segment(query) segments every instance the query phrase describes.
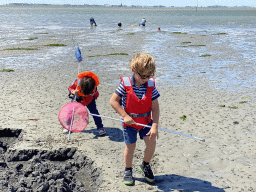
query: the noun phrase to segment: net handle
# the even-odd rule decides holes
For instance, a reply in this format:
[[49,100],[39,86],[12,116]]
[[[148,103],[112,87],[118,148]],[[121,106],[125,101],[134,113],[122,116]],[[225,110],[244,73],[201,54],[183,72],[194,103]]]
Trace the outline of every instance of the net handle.
[[[157,128],[160,130],[168,132],[175,134],[176,134],[192,138],[198,140],[205,142],[204,141],[206,140],[196,137],[195,137],[191,135],[184,134],[179,132],[169,130],[161,128]],[[89,113],[90,115],[95,116],[106,118],[122,122],[124,122],[123,120],[119,119],[117,119],[101,115],[97,115],[95,114]],[[135,124],[145,127],[151,128],[151,126],[143,124],[137,123]]]
[[[80,67],[82,59],[81,51],[80,50],[78,46],[75,51],[75,55],[78,61],[79,61],[78,70],[78,76],[80,72]],[[73,122],[74,114],[74,106],[73,108],[72,117],[71,121],[70,130],[71,130]],[[77,99],[77,95],[75,95],[72,100],[71,102],[72,102]],[[68,136],[68,140],[70,140],[71,131],[67,132],[69,133]],[[79,78],[78,80],[77,85],[75,90],[77,90],[77,88],[80,82]]]

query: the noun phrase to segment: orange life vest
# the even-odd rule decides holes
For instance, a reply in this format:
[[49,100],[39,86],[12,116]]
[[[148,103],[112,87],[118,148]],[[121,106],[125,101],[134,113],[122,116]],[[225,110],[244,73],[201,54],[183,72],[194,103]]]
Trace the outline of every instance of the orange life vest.
[[[136,95],[133,90],[131,79],[130,77],[121,77],[124,87],[127,93],[126,105],[125,110],[128,115],[132,117],[133,120],[137,123],[148,125],[151,121],[152,100],[152,93],[155,86],[155,80],[154,78],[150,78],[147,83],[147,90],[145,96],[141,99],[139,99]],[[128,127],[133,127],[139,130],[143,128],[143,126],[138,125],[134,124],[130,125],[123,123],[123,127],[130,126]]]
[[[76,88],[78,91],[78,97],[82,99],[81,104],[84,104],[82,105],[86,106],[91,103],[91,102],[93,99],[97,99],[99,95],[99,93],[97,89],[97,87],[99,84],[99,80],[96,74],[95,73],[86,71],[86,72],[81,73],[78,75],[78,79],[74,84]],[[82,93],[81,92],[81,88],[80,83],[81,79],[85,78],[83,77],[88,77],[92,78],[95,82],[95,88],[89,95],[85,95]]]

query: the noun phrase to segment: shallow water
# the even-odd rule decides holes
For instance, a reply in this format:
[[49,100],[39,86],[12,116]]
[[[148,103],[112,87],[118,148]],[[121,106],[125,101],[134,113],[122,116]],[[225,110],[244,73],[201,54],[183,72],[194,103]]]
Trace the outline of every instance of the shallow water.
[[[10,57],[6,56],[0,56],[0,67],[13,69],[26,67],[39,68],[48,65],[57,65],[66,61],[66,56],[73,57],[74,47],[77,45],[88,51],[87,55],[95,55],[88,50],[99,46],[112,48],[125,47],[130,47],[130,43],[127,39],[127,34],[131,33],[144,39],[144,43],[138,50],[153,55],[157,63],[157,69],[156,78],[159,86],[181,86],[189,84],[193,87],[193,82],[189,81],[192,77],[203,78],[213,83],[218,88],[229,88],[234,89],[255,87],[255,54],[256,14],[255,9],[220,9],[216,10],[208,8],[200,9],[197,12],[192,9],[179,9],[167,10],[163,9],[155,10],[140,10],[130,9],[126,10],[108,9],[76,8],[67,8],[63,7],[55,8],[40,8],[36,7],[30,8],[0,7],[0,13],[1,24],[0,29],[0,43],[2,47],[12,47],[16,48],[27,43],[32,43],[26,39],[33,37],[44,38],[48,41],[57,41],[70,42],[73,46],[51,48],[45,52],[27,52],[27,54],[14,55]],[[209,45],[198,47],[182,47],[176,42],[180,37],[172,32],[181,32],[190,35],[203,35],[216,37],[212,43],[216,45],[227,45],[233,49],[233,52],[228,53],[218,50],[211,49]],[[110,70],[127,71],[123,60],[115,60],[104,57],[96,65],[97,70],[103,70],[107,64]],[[89,25],[89,19],[92,15],[99,26],[91,28]],[[208,54],[219,56],[219,59],[203,58],[198,56],[203,54]],[[144,16],[147,20],[146,27],[139,27],[138,24]],[[116,26],[118,21],[122,22],[123,26],[121,30]],[[221,58],[225,54],[229,54],[230,58]],[[32,44],[37,45],[38,39],[34,39]],[[161,27],[161,32],[156,31],[158,27]],[[215,35],[219,33],[226,33],[226,35]],[[86,62],[92,62],[89,58]]]

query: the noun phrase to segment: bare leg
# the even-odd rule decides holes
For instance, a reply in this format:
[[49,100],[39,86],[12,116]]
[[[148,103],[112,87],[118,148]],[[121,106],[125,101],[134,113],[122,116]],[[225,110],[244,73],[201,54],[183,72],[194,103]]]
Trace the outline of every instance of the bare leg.
[[153,156],[155,149],[156,144],[156,140],[149,140],[149,137],[147,136],[143,138],[146,145],[146,148],[144,154],[144,161],[149,163]]
[[127,168],[131,168],[132,166],[133,156],[136,145],[136,143],[132,143],[134,144],[126,144],[126,147],[124,151],[124,155],[125,167]]

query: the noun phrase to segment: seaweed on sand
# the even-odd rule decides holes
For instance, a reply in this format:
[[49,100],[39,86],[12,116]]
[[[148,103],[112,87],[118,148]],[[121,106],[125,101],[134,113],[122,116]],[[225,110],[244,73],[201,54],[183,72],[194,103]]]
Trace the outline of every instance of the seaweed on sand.
[[212,55],[209,54],[205,54],[203,55],[199,56],[201,57],[208,57]]
[[182,119],[184,122],[186,119],[186,115],[184,115],[179,118]]
[[0,70],[0,72],[14,72],[14,70],[12,69],[4,69]]
[[186,34],[188,33],[176,32],[171,32],[174,34]]
[[33,38],[25,39],[26,40],[34,40],[39,38],[37,37],[31,37]]
[[8,49],[3,49],[6,50],[38,50],[38,48],[6,48]]

